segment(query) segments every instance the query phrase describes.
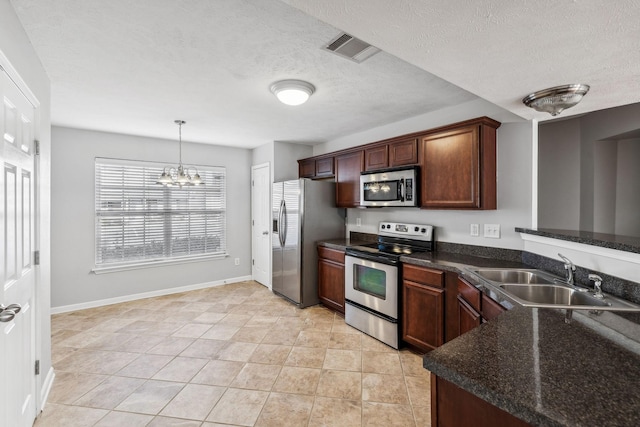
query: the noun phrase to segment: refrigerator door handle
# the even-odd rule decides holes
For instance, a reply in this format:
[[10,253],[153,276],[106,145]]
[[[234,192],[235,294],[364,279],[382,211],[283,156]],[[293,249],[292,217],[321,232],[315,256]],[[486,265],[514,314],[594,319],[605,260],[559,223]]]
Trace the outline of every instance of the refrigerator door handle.
[[284,246],[283,236],[282,232],[283,224],[283,216],[284,200],[281,200],[279,209],[278,214],[278,236],[281,247]]
[[283,218],[284,222],[283,233],[282,245],[284,246],[286,244],[287,236],[288,221],[287,218],[287,210],[286,201],[283,200]]

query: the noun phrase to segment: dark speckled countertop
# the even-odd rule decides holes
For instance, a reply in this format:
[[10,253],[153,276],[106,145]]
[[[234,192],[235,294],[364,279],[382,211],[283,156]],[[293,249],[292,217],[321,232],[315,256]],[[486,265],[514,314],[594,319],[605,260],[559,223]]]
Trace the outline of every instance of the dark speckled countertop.
[[564,322],[564,314],[559,310],[516,307],[424,356],[424,367],[433,373],[535,426],[640,426],[640,329],[639,325],[608,312],[597,316],[575,311],[571,325]]
[[570,230],[558,229],[531,229],[518,227],[514,230],[521,233],[535,235],[585,244],[630,252],[635,253],[640,253],[640,237],[600,233],[589,231]]
[[[564,323],[564,310],[534,309],[513,305],[493,293],[492,297],[511,310],[432,351],[424,356],[424,367],[440,377],[535,426],[640,426],[640,313],[620,313],[606,312],[596,315],[575,309],[571,325]],[[442,251],[400,257],[402,262],[459,273],[484,291],[492,293],[472,277],[464,274],[468,267],[529,267],[507,253],[502,256],[479,256]],[[340,250],[363,242],[359,240],[338,239],[319,243],[324,246]]]

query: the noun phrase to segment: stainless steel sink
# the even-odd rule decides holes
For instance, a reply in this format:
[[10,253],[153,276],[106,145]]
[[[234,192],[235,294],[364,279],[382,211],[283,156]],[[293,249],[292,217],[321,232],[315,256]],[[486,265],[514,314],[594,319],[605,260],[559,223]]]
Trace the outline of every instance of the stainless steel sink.
[[474,272],[481,277],[492,282],[503,283],[526,284],[554,284],[554,277],[535,269],[475,269]]
[[534,304],[537,306],[543,305],[554,306],[576,306],[607,307],[611,305],[609,303],[585,293],[564,285],[542,285],[536,284],[532,285],[522,284],[505,284],[498,286],[515,299],[519,300],[524,305]]
[[530,307],[567,309],[569,314],[572,309],[603,311],[627,311],[640,312],[640,306],[612,296],[605,293],[603,299],[596,298],[585,288],[569,285],[561,278],[541,270],[535,269],[509,268],[472,268],[467,270],[489,288],[513,301],[517,304]]

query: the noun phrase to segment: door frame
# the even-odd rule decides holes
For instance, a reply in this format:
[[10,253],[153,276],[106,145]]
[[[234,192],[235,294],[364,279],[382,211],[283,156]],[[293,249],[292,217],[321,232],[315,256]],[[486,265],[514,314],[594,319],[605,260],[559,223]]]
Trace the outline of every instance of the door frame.
[[[267,281],[266,285],[268,289],[272,289],[272,274],[271,270],[272,264],[271,256],[272,258],[271,243],[271,234],[269,234],[269,242],[268,249],[265,254],[260,254],[257,249],[258,247],[254,232],[254,208],[258,198],[255,193],[253,183],[255,171],[258,169],[266,168],[269,179],[268,192],[269,190],[268,205],[266,211],[268,216],[265,223],[270,225],[272,220],[271,215],[271,187],[272,179],[270,162],[263,163],[251,166],[251,178],[252,182],[251,189],[251,213],[252,221],[251,228],[252,250],[252,278],[254,278],[254,267],[253,260],[257,259],[260,256],[266,256],[268,269]],[[269,225],[269,231],[271,231],[271,227]]]
[[[43,361],[43,353],[44,315],[41,304],[47,297],[50,288],[43,289],[41,265],[43,261],[48,264],[48,260],[44,260],[40,257],[38,264],[32,259],[34,279],[32,318],[32,325],[30,334],[31,346],[31,361]],[[15,68],[7,56],[0,49],[0,68],[8,77],[33,107],[34,111],[33,119],[34,123],[33,137],[35,141],[41,141],[41,122],[42,116],[41,103]],[[34,205],[33,232],[33,251],[32,255],[35,259],[35,252],[41,254],[41,242],[42,222],[47,216],[42,213],[42,183],[40,155],[42,146],[36,149],[34,141],[33,171],[34,187],[33,192]],[[44,407],[54,376],[52,369],[50,373],[40,371],[38,375],[33,374],[31,381],[32,392],[35,399],[33,416],[35,420]]]

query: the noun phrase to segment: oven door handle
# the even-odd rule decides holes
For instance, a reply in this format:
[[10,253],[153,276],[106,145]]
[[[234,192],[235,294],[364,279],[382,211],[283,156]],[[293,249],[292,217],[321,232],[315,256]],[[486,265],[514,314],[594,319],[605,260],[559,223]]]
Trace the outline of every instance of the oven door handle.
[[375,262],[387,265],[393,266],[397,266],[399,263],[399,261],[390,258],[383,255],[368,254],[366,253],[350,251],[348,248],[345,252],[346,255],[356,259],[361,259]]

